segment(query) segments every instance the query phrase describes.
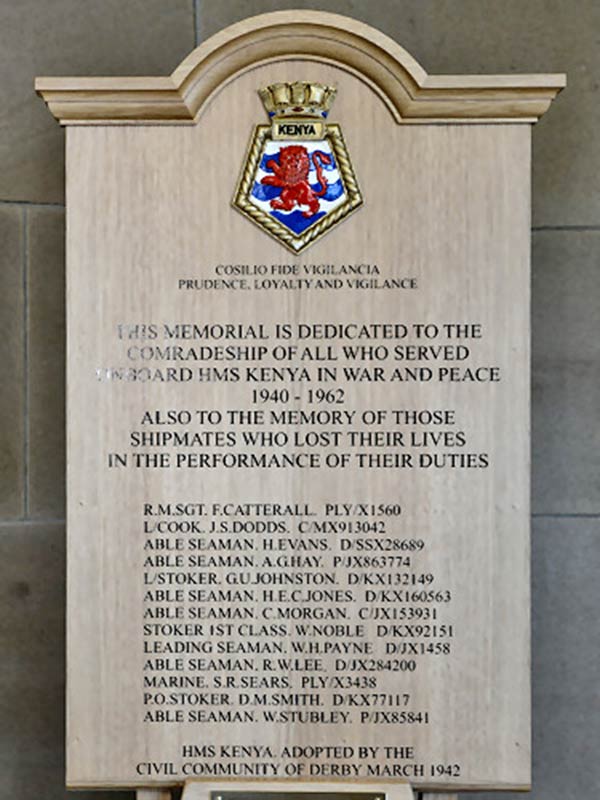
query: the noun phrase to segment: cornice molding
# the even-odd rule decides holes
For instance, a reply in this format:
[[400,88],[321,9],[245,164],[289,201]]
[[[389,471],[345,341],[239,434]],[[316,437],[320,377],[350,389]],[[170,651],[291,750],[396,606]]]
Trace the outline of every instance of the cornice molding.
[[332,64],[351,72],[369,84],[381,97],[398,123],[453,122],[536,122],[567,82],[564,74],[512,75],[428,75],[413,57],[396,42],[379,31],[354,19],[322,11],[275,11],[250,18],[224,29],[193,50],[169,77],[38,77],[35,83],[36,91],[43,97],[51,112],[63,125],[83,124],[155,123],[194,124],[215,92],[232,80],[257,65],[301,58]]

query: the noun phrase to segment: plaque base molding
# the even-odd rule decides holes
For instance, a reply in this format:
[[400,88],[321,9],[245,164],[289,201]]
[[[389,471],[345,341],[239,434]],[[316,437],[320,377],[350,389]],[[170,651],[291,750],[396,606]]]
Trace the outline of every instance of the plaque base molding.
[[167,789],[138,789],[136,793],[136,800],[171,800],[171,791]]
[[[308,795],[304,800],[325,800],[326,795],[331,800],[357,800],[361,798],[367,800],[458,800],[458,794],[440,793],[422,793],[414,792],[410,784],[399,784],[355,783],[351,784],[335,783],[279,781],[254,783],[248,782],[215,784],[208,781],[191,781],[185,782],[181,800],[283,800]],[[136,800],[171,800],[171,791],[167,789],[138,789],[136,795]]]

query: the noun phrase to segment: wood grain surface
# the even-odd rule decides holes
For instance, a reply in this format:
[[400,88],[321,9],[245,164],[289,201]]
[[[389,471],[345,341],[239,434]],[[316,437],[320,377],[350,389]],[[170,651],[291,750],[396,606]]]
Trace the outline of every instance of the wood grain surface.
[[[526,788],[530,781],[529,616],[529,315],[530,127],[522,124],[399,126],[378,92],[351,72],[331,64],[303,58],[255,66],[215,93],[196,126],[104,126],[67,129],[68,271],[68,784],[72,787],[160,786],[182,783],[183,746],[225,742],[257,745],[411,745],[422,764],[460,764],[460,776],[423,776],[411,781],[422,789]],[[431,724],[414,726],[162,724],[143,723],[143,544],[144,503],[198,501],[309,502],[402,502],[403,516],[393,534],[421,536],[429,543],[419,567],[435,574],[436,586],[452,589],[449,617],[456,631],[451,657],[424,659],[416,673],[380,673],[379,690],[410,692],[412,702],[431,711]],[[118,338],[119,325],[178,323],[279,323],[470,323],[482,326],[483,338],[472,344],[474,364],[497,365],[503,378],[497,383],[431,382],[347,384],[346,408],[453,408],[470,450],[490,453],[488,469],[202,470],[107,468],[108,453],[129,450],[130,435],[148,410],[251,408],[248,387],[220,382],[195,383],[99,380],[106,369],[141,365],[126,360],[127,341]],[[256,89],[281,80],[309,80],[337,85],[338,95],[330,118],[341,125],[365,200],[365,206],[296,259],[230,205],[253,125],[265,121]],[[214,277],[216,264],[378,264],[384,276],[414,276],[416,291],[322,290],[180,291],[178,279]],[[136,764],[173,763],[178,775],[139,775]],[[305,390],[294,408],[306,408]]]

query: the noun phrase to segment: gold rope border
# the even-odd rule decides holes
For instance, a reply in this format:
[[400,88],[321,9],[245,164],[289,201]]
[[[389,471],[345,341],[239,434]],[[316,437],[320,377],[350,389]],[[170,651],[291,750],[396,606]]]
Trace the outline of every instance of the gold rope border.
[[336,124],[326,125],[326,138],[330,141],[343,182],[345,190],[348,196],[345,202],[310,228],[300,237],[295,236],[287,227],[250,202],[249,197],[259,161],[266,140],[270,139],[271,125],[257,125],[249,147],[241,176],[231,204],[243,214],[261,226],[270,235],[289,249],[293,254],[298,254],[319,239],[340,221],[358,209],[364,202],[346,147],[341,128]]

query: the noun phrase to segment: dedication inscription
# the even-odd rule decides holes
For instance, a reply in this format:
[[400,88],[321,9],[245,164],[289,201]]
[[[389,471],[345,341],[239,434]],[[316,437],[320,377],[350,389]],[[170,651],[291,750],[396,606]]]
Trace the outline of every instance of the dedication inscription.
[[[68,302],[69,348],[68,781],[71,786],[171,786],[189,779],[394,781],[434,788],[523,788],[530,782],[528,582],[529,124],[545,109],[561,84],[559,76],[529,77],[527,94],[498,78],[478,83],[466,107],[447,78],[418,105],[425,74],[399,46],[360,23],[317,12],[282,12],[237,25],[200,47],[173,75],[196,121],[189,125],[119,125],[112,117],[157,121],[174,99],[157,84],[140,107],[139,87],[123,86],[123,105],[111,114],[99,83],[66,98],[48,78],[39,87],[62,121],[96,118],[96,123],[68,129]],[[273,123],[255,128],[261,108],[258,90]],[[335,124],[324,122],[336,91]]]

